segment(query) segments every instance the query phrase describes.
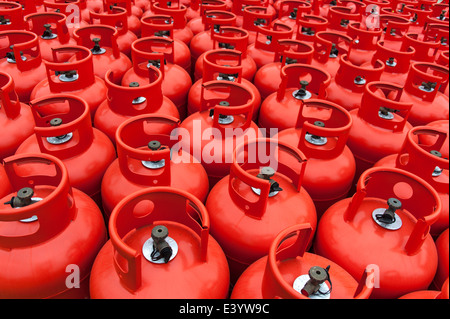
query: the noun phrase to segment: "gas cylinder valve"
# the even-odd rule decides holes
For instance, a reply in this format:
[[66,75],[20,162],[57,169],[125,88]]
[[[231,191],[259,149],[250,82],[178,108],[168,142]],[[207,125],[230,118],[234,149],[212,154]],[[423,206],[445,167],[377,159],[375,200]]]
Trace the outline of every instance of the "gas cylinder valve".
[[397,64],[394,57],[388,57],[390,58],[386,61],[386,65],[391,66],[389,67],[393,67],[397,65]]
[[347,19],[341,19],[340,25],[343,27],[347,27],[350,21]]
[[100,47],[99,43],[101,39],[99,38],[93,38],[92,41],[94,42],[94,46],[91,50],[91,52],[95,55],[103,54],[107,51],[105,49]]
[[5,19],[5,18],[2,14],[0,17],[0,25],[6,25],[10,24],[10,19]]
[[279,185],[279,183],[272,179],[271,179],[275,174],[275,170],[271,167],[262,167],[259,174],[256,176],[259,178],[267,180],[270,182],[270,190],[269,195],[278,193],[278,192],[283,190]]
[[166,238],[168,237],[168,229],[164,226],[160,225],[153,228],[151,234],[153,241],[153,250],[151,254],[152,261],[156,261],[164,258],[164,262],[167,263],[170,259],[172,255],[172,249],[168,242],[167,244]]
[[44,24],[43,26],[45,29],[41,37],[43,39],[53,39],[57,37],[57,35],[52,32],[51,28],[51,24]]
[[325,269],[321,267],[317,266],[311,267],[308,273],[310,279],[306,283],[301,292],[305,296],[309,297],[310,296],[318,293],[323,294],[330,294],[331,288],[326,292],[321,292],[320,287],[327,279],[331,283],[330,279],[329,272],[330,265],[325,268]]
[[355,80],[354,81],[355,84],[360,85],[366,84],[366,80],[361,76],[356,76]]
[[[142,96],[139,96],[132,100],[132,104],[135,105],[141,104],[145,102],[147,100],[146,97]],[[138,82],[130,82],[129,85],[129,87],[134,88],[136,88],[140,86]]]
[[305,34],[311,36],[315,34],[314,30],[312,28],[308,27],[302,27],[301,30],[302,34]]
[[55,71],[55,75],[60,77],[58,78],[63,82],[70,82],[74,81],[78,79],[78,75],[76,70],[70,70],[66,71]]
[[335,43],[332,43],[332,44],[329,57],[334,58],[336,58],[338,56],[339,52]]
[[401,209],[402,205],[401,201],[395,198],[389,198],[387,202],[389,208],[385,210],[383,214],[377,214],[376,217],[379,221],[385,224],[392,224],[396,221],[395,212],[396,210]]
[[235,49],[235,46],[229,43],[227,43],[219,42],[218,45],[219,48],[230,49],[232,50]]
[[[433,177],[436,177],[441,175],[443,171],[444,170],[439,167],[440,166],[436,166],[432,174]],[[442,158],[442,154],[439,151],[433,150],[429,152],[431,153],[431,154],[440,158]]]
[[[229,115],[219,114],[219,118],[218,123],[221,124],[229,124],[233,123],[234,119],[235,118],[231,115]],[[220,101],[222,102],[217,103],[221,106],[229,107],[230,106],[229,102],[225,101]],[[210,117],[214,118],[214,113],[215,111],[213,107],[211,110],[210,108],[209,115]]]
[[[16,58],[13,51],[9,52],[7,52],[6,55],[7,61],[10,63],[16,63]],[[24,62],[26,59],[27,58],[23,56],[23,52],[21,50],[20,52],[21,58]],[[13,50],[13,45],[12,46],[11,44],[10,49]]]
[[[165,160],[163,159],[156,161],[142,161],[142,163],[146,168],[153,169],[157,169],[161,168],[165,166]],[[166,147],[162,147],[161,143],[159,141],[153,140],[148,143],[148,148],[153,151],[157,151],[165,148]]]
[[[71,133],[67,133],[69,134],[64,134],[59,136],[51,137],[47,137],[47,141],[51,144],[57,145],[58,144],[62,144],[68,141],[72,138],[73,134]],[[54,118],[49,122],[52,127],[57,127],[64,123],[63,122],[61,118]]]
[[387,120],[391,120],[395,118],[394,117],[393,113],[397,112],[397,110],[381,106],[379,109],[378,115],[382,118]]
[[312,96],[311,94],[306,88],[309,84],[309,82],[304,80],[301,80],[300,82],[301,88],[293,92],[293,96],[297,99],[302,99],[300,100],[312,98],[310,97]]
[[422,82],[422,85],[418,87],[420,88],[420,89],[427,92],[431,92],[434,91],[434,90],[437,85],[437,83],[435,82]]
[[[308,133],[306,133],[305,136],[306,141],[307,141],[312,144],[317,145],[319,146],[324,145],[327,143],[327,138],[325,137],[320,136]],[[314,124],[314,126],[321,127],[325,127],[325,124],[321,121],[315,121]]]
[[293,10],[294,11],[290,12],[289,18],[295,20],[297,16],[297,14],[298,8],[293,8]]
[[17,192],[17,196],[13,196],[10,201],[4,203],[5,205],[9,205],[14,208],[19,207],[24,207],[29,205],[33,203],[32,198],[34,194],[34,192],[32,188],[26,187],[21,189]]
[[254,21],[254,25],[257,26],[265,25],[268,22],[264,19],[262,18],[258,18]]

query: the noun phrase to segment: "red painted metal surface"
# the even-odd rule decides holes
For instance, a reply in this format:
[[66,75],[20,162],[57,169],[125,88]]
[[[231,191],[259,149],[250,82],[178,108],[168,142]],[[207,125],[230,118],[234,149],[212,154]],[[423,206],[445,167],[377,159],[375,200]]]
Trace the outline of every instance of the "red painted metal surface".
[[[167,187],[156,187],[142,190],[126,197],[114,209],[109,224],[110,239],[97,256],[92,269],[90,287],[91,297],[95,299],[143,299],[165,299],[169,298],[182,299],[222,299],[227,297],[229,286],[229,270],[225,256],[220,246],[210,234],[210,220],[203,204],[194,196],[186,192]],[[179,246],[176,255],[166,263],[156,264],[148,260],[143,250],[143,244],[151,238],[152,229],[157,226],[167,227],[169,237]]]
[[[1,299],[30,299],[53,298],[84,299],[89,298],[89,278],[92,265],[99,251],[107,239],[107,232],[100,210],[91,198],[76,188],[71,187],[67,171],[62,161],[50,155],[33,153],[26,154],[11,156],[4,160],[2,167],[6,172],[6,181],[12,185],[10,191],[1,199],[2,203],[9,202],[14,197],[19,197],[26,193],[29,201],[31,194],[31,202],[24,202],[14,207],[2,204],[0,208],[0,275]],[[37,172],[29,174],[28,165],[40,168]]]
[[438,262],[437,250],[433,239],[429,233],[430,227],[438,217],[442,206],[437,192],[426,182],[412,173],[394,168],[377,167],[366,170],[358,181],[357,190],[354,196],[343,200],[330,207],[320,220],[313,245],[315,253],[332,260],[348,271],[357,281],[366,267],[370,264],[376,271],[377,288],[372,291],[371,298],[398,298],[407,293],[428,288],[434,277]]

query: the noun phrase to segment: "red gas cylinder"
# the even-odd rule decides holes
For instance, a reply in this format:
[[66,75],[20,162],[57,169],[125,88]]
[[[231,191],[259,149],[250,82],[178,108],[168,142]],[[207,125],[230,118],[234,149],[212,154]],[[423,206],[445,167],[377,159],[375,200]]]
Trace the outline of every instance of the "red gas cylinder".
[[445,280],[448,284],[449,272],[449,228],[443,231],[435,241],[437,249],[438,255],[438,266],[435,277],[433,282],[434,286],[438,288],[443,287]]
[[[303,187],[302,182],[307,158],[296,148],[275,140],[261,138],[250,140],[236,147],[233,156],[233,160],[229,174],[215,185],[208,196],[206,204],[211,220],[211,233],[225,251],[230,267],[231,279],[234,283],[245,269],[251,264],[268,253],[271,244],[280,231],[290,226],[300,223],[309,223],[314,231],[317,223],[316,209],[310,196]],[[289,160],[282,162],[280,156]]]
[[103,0],[103,12],[111,12],[113,6],[124,8],[127,14],[127,19],[128,29],[132,32],[138,37],[142,36],[141,35],[141,18],[143,13],[142,9],[135,5],[134,0]]
[[266,13],[268,18],[266,22],[273,21],[277,16],[277,11],[271,3],[271,0],[233,0],[233,5],[231,11],[237,15],[237,26],[242,27],[248,30],[245,26],[244,20],[246,20],[245,14],[246,10],[244,9],[248,8],[251,10],[253,10],[249,8],[257,7],[264,8],[264,12]]
[[346,34],[348,30],[348,24],[356,22],[362,22],[362,14],[356,11],[349,7],[340,5],[336,5],[329,8],[327,16],[327,20],[329,21],[328,26],[328,31],[337,32],[341,32]]
[[[187,25],[195,35],[205,30],[206,21],[205,19],[207,11],[227,11],[227,6],[224,1],[216,0],[205,0],[201,2],[197,0],[197,4],[198,16],[194,17],[188,21]],[[192,8],[192,2],[191,5],[188,9]]]
[[34,119],[30,107],[26,104],[20,102],[15,91],[14,79],[7,73],[0,71],[0,134],[2,137],[0,140],[0,160],[6,157],[13,155],[16,151],[20,144],[34,132]]
[[19,3],[2,1],[0,4],[0,31],[17,30],[25,30],[24,18],[24,14],[22,8],[22,7]]
[[[447,137],[441,147],[441,148],[437,150],[441,153],[444,158],[448,159],[449,157],[449,120],[438,120],[440,121],[435,121],[428,124],[426,126],[432,129],[444,130],[447,134]],[[436,142],[435,138],[436,137],[424,135],[426,136],[420,136],[420,140],[419,140],[421,144],[430,145],[432,145]]]
[[245,6],[242,10],[242,23],[241,27],[249,32],[249,44],[255,43],[256,35],[258,31],[258,27],[268,27],[271,25],[274,18],[273,14],[269,12],[267,8],[262,6]]
[[188,114],[190,115],[199,111],[202,107],[202,85],[207,82],[216,80],[219,81],[228,81],[242,84],[247,90],[251,91],[254,98],[253,105],[252,104],[253,111],[252,120],[256,121],[257,120],[261,103],[261,97],[259,91],[254,84],[242,76],[243,71],[242,60],[242,56],[240,52],[235,50],[221,49],[216,50],[211,50],[205,53],[203,57],[203,73],[201,78],[200,78],[194,83],[189,91],[188,98]]
[[[180,3],[180,0],[170,1],[171,2],[159,1],[152,3],[152,10],[154,14],[159,15],[167,15],[172,17],[173,21],[173,38],[180,40],[189,46],[192,39],[194,35],[190,28],[187,25],[187,21],[185,15],[188,8]],[[143,17],[147,17],[147,14],[144,14]]]
[[[98,106],[105,100],[107,88],[103,80],[94,74],[93,55],[89,49],[81,46],[61,46],[57,48],[53,48],[53,52],[54,62],[45,61],[45,66],[47,74],[33,89],[30,96],[30,100],[43,97],[48,95],[62,93],[72,94],[80,97],[88,103],[91,116],[93,118]],[[60,54],[66,55],[70,53],[77,59],[69,62],[61,62],[59,58]]]
[[301,103],[305,100],[312,99],[327,99],[327,88],[331,81],[331,76],[323,69],[306,64],[290,64],[281,68],[281,83],[278,90],[267,97],[263,102],[261,106],[258,123],[261,128],[267,129],[272,128],[279,131],[289,128],[295,127]]
[[191,20],[201,17],[203,13],[200,9],[203,3],[207,6],[203,8],[209,8],[209,6],[214,6],[214,10],[220,8],[219,10],[231,11],[233,4],[233,0],[207,0],[203,1],[197,0],[181,0],[182,4],[187,6],[186,18],[188,22]]
[[13,2],[15,2],[22,5],[23,13],[25,15],[38,12],[42,12],[44,11],[43,4],[43,0],[17,0]]
[[184,190],[194,195],[204,203],[209,190],[208,176],[203,166],[188,153],[180,149],[176,150],[177,140],[171,139],[171,135],[175,133],[180,123],[178,119],[170,116],[155,114],[143,114],[129,119],[120,125],[116,133],[118,159],[111,164],[105,173],[102,182],[102,200],[105,218],[108,220],[113,209],[123,198],[134,192],[148,187],[163,186]]
[[[443,231],[449,227],[449,160],[442,158],[442,154],[438,151],[442,146],[445,140],[448,139],[448,134],[443,130],[428,128],[425,126],[416,126],[409,131],[401,150],[398,154],[394,154],[384,157],[373,166],[394,167],[399,168],[410,172],[420,177],[430,184],[438,193],[442,203],[442,209],[438,218],[431,227],[430,234],[436,239]],[[431,145],[424,145],[419,142],[422,136],[429,136],[436,141]]]
[[381,39],[382,35],[382,29],[379,28],[369,27],[362,23],[358,22],[354,22],[348,24],[347,34],[353,39],[351,43],[349,52],[348,53],[348,57],[349,61],[356,65],[361,65],[372,60],[372,56],[373,57],[377,50],[377,42]]
[[142,10],[143,13],[150,9],[152,4],[153,0],[147,1],[149,0],[134,0],[134,5],[138,7]]
[[350,52],[349,54],[340,55],[340,65],[334,78],[333,77],[327,91],[327,100],[333,102],[342,106],[348,110],[358,109],[362,105],[361,98],[364,92],[366,84],[375,81],[379,81],[382,73],[384,72],[385,66],[382,60],[378,60],[373,64],[357,65],[351,62],[349,58]]
[[347,197],[354,179],[356,168],[354,156],[346,144],[352,124],[352,119],[348,111],[338,105],[324,100],[313,99],[305,101],[301,104],[296,126],[282,131],[273,138],[300,149],[308,160],[303,178],[302,185],[313,199],[319,219],[326,210],[334,203]]
[[201,106],[198,112],[192,114],[183,121],[180,128],[181,139],[180,144],[183,150],[187,151],[203,164],[208,175],[210,188],[229,173],[234,148],[247,138],[253,138],[262,136],[258,126],[252,121],[253,109],[255,98],[252,92],[244,85],[236,82],[224,81],[210,81],[202,84],[201,89]]
[[436,246],[429,232],[430,227],[438,217],[442,206],[437,192],[427,183],[416,175],[400,169],[379,167],[366,170],[359,179],[355,195],[337,203],[328,209],[319,222],[313,247],[316,253],[335,262],[345,269],[357,280],[368,265],[375,269],[375,287],[370,298],[394,299],[413,291],[427,289],[431,283],[436,272],[438,260]]
[[90,293],[92,299],[142,299],[225,299],[228,295],[230,277],[227,262],[223,251],[217,242],[210,234],[210,222],[207,210],[200,200],[193,195],[181,190],[169,187],[153,187],[140,190],[126,197],[114,208],[109,223],[110,239],[99,252],[92,268],[90,284]]
[[219,33],[221,28],[225,26],[236,26],[236,15],[230,12],[224,11],[219,11],[215,10],[213,11],[208,11],[204,19],[205,30],[200,32],[193,37],[191,42],[189,46],[191,53],[192,65],[195,65],[199,57],[204,53],[214,48],[215,43],[214,36]]
[[294,30],[293,39],[299,40],[313,45],[315,41],[315,35],[319,32],[327,30],[328,20],[324,17],[316,15],[308,14],[304,14],[302,15],[297,15],[296,21],[296,25]]
[[168,115],[179,119],[179,112],[173,102],[162,94],[162,72],[157,68],[152,66],[148,68],[147,83],[130,82],[129,86],[119,85],[120,81],[114,81],[114,77],[112,72],[108,71],[105,80],[106,85],[108,89],[107,94],[107,99],[100,105],[95,114],[94,119],[94,126],[106,134],[115,145],[116,139],[116,131],[120,124],[129,118],[143,114],[152,114],[156,113]]
[[394,49],[399,50],[402,44],[403,40],[403,36],[409,32],[409,27],[411,23],[408,17],[399,16],[395,14],[389,13],[379,14],[379,26],[383,31],[382,39],[389,47]]
[[142,85],[148,82],[148,67],[154,66],[161,70],[163,80],[162,83],[162,91],[163,95],[169,98],[176,106],[179,112],[180,119],[184,119],[187,113],[187,100],[189,91],[192,85],[192,81],[188,72],[182,67],[174,63],[174,40],[160,37],[146,37],[135,41],[132,45],[132,55],[133,67],[126,72],[122,79],[122,85],[127,86],[132,82],[137,82]]
[[[28,138],[18,147],[16,154],[33,153],[43,153],[55,156],[62,160],[68,171],[71,185],[93,198],[97,203],[101,203],[100,192],[101,180],[107,168],[116,157],[116,153],[113,145],[107,136],[99,130],[92,127],[88,104],[79,97],[72,95],[55,94],[34,100],[30,102],[36,124],[33,135]],[[38,173],[38,166],[34,167],[30,165],[28,170],[33,173]]]
[[442,51],[436,58],[436,63],[445,66],[449,67],[449,51]]
[[314,50],[313,61],[312,59],[311,65],[323,68],[334,78],[340,66],[340,57],[345,54],[348,54],[352,38],[345,34],[338,32],[320,31],[315,34],[314,38],[315,40],[313,44]]
[[[69,0],[65,1],[61,0],[37,0],[37,2],[43,3],[45,12],[61,12],[67,15],[70,22],[78,23],[80,20],[84,22],[88,21],[89,17],[89,11],[97,8],[98,7],[92,8],[88,7],[88,3],[87,0]],[[78,26],[74,28],[75,30]]]
[[433,12],[433,13],[428,16],[428,18],[436,19],[434,20],[436,21],[440,21],[438,22],[443,23],[447,22],[448,24],[449,14],[449,5],[448,0],[446,1],[434,1],[434,3],[432,3],[430,7]]
[[[253,58],[248,55],[247,52],[249,32],[241,28],[229,26],[222,26],[218,32],[212,32],[213,46],[211,50],[224,49],[237,50],[241,53],[242,77],[252,82],[254,78],[257,68]],[[195,64],[194,79],[195,81],[203,77],[203,69],[204,61],[203,59],[209,50],[199,56]]]
[[380,77],[380,81],[384,82],[388,82],[404,86],[408,75],[411,63],[411,60],[415,52],[415,48],[410,47],[405,50],[398,50],[389,48],[386,44],[384,40],[377,42],[377,50],[374,54],[371,61],[364,64],[361,66],[375,65],[378,60],[384,62],[385,66],[384,70]]
[[449,280],[447,277],[447,279],[442,287],[442,289],[438,291],[430,290],[421,290],[409,293],[398,298],[401,299],[412,299],[416,300],[423,299],[421,300],[428,299],[446,299],[448,300],[450,295],[449,292]]
[[55,12],[65,14],[67,23],[66,23],[70,35],[73,36],[73,31],[82,26],[85,26],[89,24],[89,22],[82,19],[82,17],[87,15],[90,11],[85,7],[83,7],[83,0],[72,0],[68,1],[54,0],[42,0],[43,6],[43,12],[50,13]]
[[[101,13],[111,13],[114,9],[114,7],[117,7],[125,9],[127,20],[128,30],[134,33],[137,37],[141,37],[141,19],[143,12],[140,7],[135,6],[131,0],[103,0],[103,9]],[[100,13],[99,10],[94,12]]]
[[231,299],[368,299],[373,289],[373,285],[368,285],[369,274],[366,270],[359,283],[345,270],[340,266],[332,261],[313,253],[307,252],[307,247],[313,236],[313,230],[310,224],[300,224],[286,228],[277,235],[270,247],[267,255],[256,261],[247,268],[239,278],[232,290]]
[[403,39],[401,49],[404,50],[409,47],[413,47],[415,49],[415,53],[412,58],[412,62],[424,62],[433,63],[438,55],[438,50],[441,45],[438,39],[431,38],[427,38],[422,34],[416,34],[408,33],[403,36]]
[[426,125],[431,122],[449,119],[449,97],[443,92],[448,88],[449,74],[449,68],[432,63],[412,63],[403,92],[401,96],[400,101],[413,104],[408,120],[413,126]]
[[334,4],[330,3],[333,6],[337,5],[340,6],[347,7],[351,9],[350,13],[359,13],[364,16],[368,13],[372,13],[372,10],[375,9],[375,14],[379,13],[377,9],[373,3],[375,1],[366,0],[362,2],[358,0],[336,0]]
[[435,39],[439,40],[440,44],[440,45],[437,50],[437,55],[441,53],[439,52],[444,52],[449,50],[449,23],[448,20],[446,24],[436,23],[428,23],[426,26],[425,30],[423,32],[425,36],[425,39]]
[[104,4],[103,0],[79,0],[79,2],[84,9],[81,13],[81,18],[85,21],[89,22],[90,18],[90,11],[93,11],[98,13],[103,12]]
[[411,14],[406,12],[403,8],[408,4],[414,4],[412,5],[419,3],[415,0],[391,0],[391,5],[390,9],[385,7],[380,9],[382,15],[383,14],[389,14],[393,16],[405,18],[409,20],[410,18],[411,20]]
[[[119,79],[132,67],[132,63],[129,57],[120,51],[117,43],[118,31],[112,26],[95,24],[90,26],[82,27],[74,31],[74,37],[79,45],[91,49],[94,69],[94,74],[104,80],[106,75],[107,71],[112,70],[115,79]],[[74,61],[76,57],[72,57],[70,61]]]
[[[25,18],[27,29],[39,36],[39,45],[42,59],[46,61],[54,62],[53,59],[52,48],[64,45],[76,45],[76,41],[71,36],[68,30],[66,22],[66,17],[64,14],[55,12],[49,12],[47,13],[35,13],[27,15]],[[66,60],[70,59],[70,54],[66,57],[61,57],[61,59]]]
[[15,83],[15,90],[21,102],[26,103],[30,102],[30,96],[33,89],[45,76],[45,66],[42,60],[39,47],[39,39],[37,35],[29,31],[4,31],[0,33],[0,62],[0,70],[11,75]]
[[296,31],[297,23],[297,17],[302,16],[306,14],[311,13],[312,9],[312,5],[309,2],[301,0],[278,0],[279,5],[279,9],[277,11],[277,18],[272,23],[278,22],[289,25],[291,27]]
[[[412,127],[408,120],[412,104],[404,102],[400,102],[399,98],[402,93],[402,87],[393,84],[382,82],[371,82],[366,85],[362,96],[360,108],[349,111],[353,118],[353,122],[347,142],[347,146],[351,149],[356,161],[356,170],[355,179],[357,180],[364,171],[371,167],[379,160],[391,154],[398,154],[401,149],[407,133]],[[396,99],[388,99],[386,96],[390,94],[396,94]]]
[[315,15],[321,15],[319,16],[327,17],[329,9],[332,6],[336,6],[337,2],[336,0],[317,0],[312,2],[312,10]]
[[129,29],[127,18],[127,13],[126,9],[114,6],[107,11],[108,12],[97,13],[93,11],[90,11],[90,16],[89,25],[97,24],[108,25],[116,28],[118,31],[117,43],[120,51],[129,57],[131,57],[131,46],[134,41],[139,38]]
[[290,39],[282,39],[278,41],[278,48],[275,55],[274,61],[259,68],[255,75],[254,84],[260,93],[263,101],[271,94],[277,91],[281,83],[281,70],[283,66],[295,63],[306,64],[311,64],[313,56],[314,50],[313,46],[302,41]]
[[254,60],[258,69],[265,65],[274,61],[275,53],[277,49],[277,41],[283,39],[291,39],[293,34],[293,28],[292,28],[285,24],[279,23],[273,23],[273,25],[268,27],[263,27],[257,26],[257,30],[255,39],[255,43],[248,45],[248,55],[252,57]]
[[[3,164],[7,179],[2,179],[2,183],[9,183],[12,187],[1,200],[0,217],[0,248],[0,298],[5,299],[32,299],[43,298],[66,299],[89,299],[89,279],[91,268],[96,256],[108,238],[103,218],[98,207],[87,195],[70,185],[68,174],[63,162],[53,156],[42,154],[24,154],[9,157],[4,160]],[[28,166],[32,166],[35,173],[22,175],[28,171]]]
[[416,34],[420,34],[422,31],[427,21],[427,17],[431,14],[433,14],[433,12],[431,8],[425,8],[425,6],[408,4],[403,7],[403,11],[405,14],[409,14],[411,17],[410,22],[411,20],[410,32]]
[[173,17],[166,15],[150,15],[141,19],[142,24],[141,25],[141,37],[160,37],[169,38],[174,41],[173,55],[174,63],[182,67],[190,74],[192,68],[191,63],[191,53],[189,47],[182,41],[178,39],[174,39],[173,34]]

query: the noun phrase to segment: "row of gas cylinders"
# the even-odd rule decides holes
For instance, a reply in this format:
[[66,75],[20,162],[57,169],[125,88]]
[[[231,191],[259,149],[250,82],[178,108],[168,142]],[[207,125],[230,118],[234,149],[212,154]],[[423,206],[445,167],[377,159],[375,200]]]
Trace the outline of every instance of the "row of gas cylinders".
[[[371,53],[354,50],[342,55],[342,47],[330,40],[323,41],[328,64],[312,65],[314,49],[304,41],[264,36],[264,44],[278,44],[268,60],[257,66],[251,79],[244,78],[244,60],[250,60],[251,47],[244,45],[239,52],[226,37],[250,39],[247,29],[221,26],[221,33],[209,30],[220,48],[205,51],[193,85],[187,68],[174,63],[175,39],[154,36],[138,38],[131,43],[129,57],[112,39],[111,48],[131,61],[123,72],[111,70],[114,61],[95,63],[95,57],[107,57],[103,31],[116,41],[119,33],[108,25],[91,25],[74,30],[86,44],[67,45],[51,50],[54,61],[41,61],[39,40],[43,38],[28,31],[1,31],[0,41],[6,41],[5,59],[0,60],[1,129],[8,148],[2,145],[1,194],[2,262],[2,298],[58,297],[75,298],[300,298],[397,298],[431,288],[423,294],[448,298],[448,226],[448,55],[442,50],[429,61],[409,62],[403,84],[371,77],[350,59],[354,51],[371,62]],[[67,288],[67,265],[75,265],[80,268],[81,289]],[[379,59],[369,67],[384,74],[390,57]],[[271,73],[257,85],[257,73],[272,69]],[[334,101],[331,87],[341,90],[340,99]],[[101,75],[96,73],[95,66],[111,67]],[[171,22],[163,15],[156,30]],[[43,28],[47,38],[55,34],[48,25]],[[426,115],[412,116],[415,105]],[[253,48],[262,51],[255,32]],[[178,89],[189,84],[184,99]],[[34,275],[37,269],[46,269],[41,278]],[[178,70],[178,75],[169,77],[169,70]],[[52,251],[70,251],[62,257]],[[337,34],[344,44],[348,35]],[[169,45],[171,54],[160,52]],[[391,64],[401,64],[405,59],[400,58]],[[264,93],[263,85],[274,85]],[[19,69],[33,60],[28,69]],[[402,78],[394,72],[393,80]]]

